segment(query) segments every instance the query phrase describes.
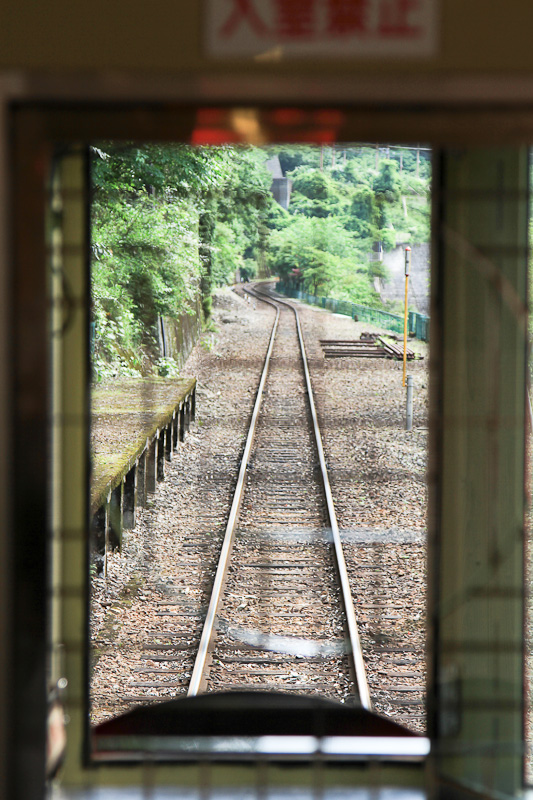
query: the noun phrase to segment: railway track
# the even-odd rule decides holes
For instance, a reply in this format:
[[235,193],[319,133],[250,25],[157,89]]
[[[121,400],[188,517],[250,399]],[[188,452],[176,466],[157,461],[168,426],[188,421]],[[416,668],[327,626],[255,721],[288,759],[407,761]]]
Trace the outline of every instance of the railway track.
[[[362,545],[346,541],[349,572],[345,569],[321,444],[314,431],[316,420],[309,377],[301,352],[301,337],[293,307],[276,298],[261,297],[277,309],[267,365],[252,414],[254,425],[247,441],[228,526],[218,528],[218,512],[208,499],[202,507],[203,525],[183,533],[179,547],[179,562],[174,575],[161,590],[146,595],[146,625],[141,631],[125,630],[122,639],[128,642],[123,652],[131,677],[108,707],[113,716],[125,707],[194,695],[246,690],[326,697],[369,708],[370,701],[348,581],[359,590],[359,579],[354,577]],[[372,694],[380,711],[397,718],[412,715],[416,680],[406,671],[404,647],[397,645],[381,627],[396,610],[390,607],[382,621],[383,610],[391,603],[380,595],[363,601],[361,623],[365,655],[372,665]],[[221,503],[220,486],[226,495],[231,468],[222,449],[217,470],[204,474],[206,490],[217,483],[217,504]],[[373,673],[382,675],[382,659],[392,658],[390,681],[386,680],[384,699]],[[376,612],[379,616],[379,663],[369,640],[368,624],[374,636]],[[215,578],[215,552],[223,555]],[[391,698],[391,690],[402,689],[397,701]],[[206,616],[211,584],[215,589]],[[405,678],[405,686],[392,686]]]
[[342,700],[351,699],[369,709],[370,701],[354,611],[321,442],[303,340],[296,310],[291,305],[254,294],[276,307],[276,317],[263,370],[212,593],[187,695],[193,696],[200,692],[242,689],[281,690],[307,694],[316,693]]

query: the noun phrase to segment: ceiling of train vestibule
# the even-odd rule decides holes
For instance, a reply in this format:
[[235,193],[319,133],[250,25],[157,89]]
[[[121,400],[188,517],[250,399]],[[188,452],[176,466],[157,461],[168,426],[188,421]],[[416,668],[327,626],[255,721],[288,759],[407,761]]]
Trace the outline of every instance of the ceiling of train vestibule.
[[[142,0],[94,0],[89,4],[69,2],[62,0],[41,4],[28,0],[6,0],[0,9],[0,69],[62,70],[127,70],[144,71],[163,70],[170,74],[186,70],[202,70],[217,64],[207,51],[205,40],[210,23],[209,8],[206,2],[189,3],[184,0],[157,0],[148,7]],[[411,0],[409,5],[427,2],[435,23],[435,47],[421,59],[414,44],[412,54],[407,52],[400,58],[387,58],[380,54],[374,59],[360,58],[361,70],[393,73],[400,70],[417,76],[424,72],[431,75],[469,70],[475,73],[514,70],[530,71],[533,66],[533,57],[530,45],[530,32],[533,28],[533,4],[520,0],[496,0],[488,4],[483,0]],[[353,70],[358,62],[357,47],[329,62],[326,55],[317,60],[311,51],[300,64],[259,62],[249,59],[248,71],[269,74],[285,70],[291,73],[331,73]],[[227,0],[228,7],[235,6],[237,13],[250,0]],[[339,7],[350,8],[354,3],[339,3]],[[299,6],[295,0],[284,6]]]

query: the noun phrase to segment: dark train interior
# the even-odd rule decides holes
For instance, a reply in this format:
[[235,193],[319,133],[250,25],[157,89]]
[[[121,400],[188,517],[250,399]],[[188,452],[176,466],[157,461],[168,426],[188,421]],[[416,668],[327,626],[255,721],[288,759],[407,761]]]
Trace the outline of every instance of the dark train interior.
[[[509,727],[514,712],[517,725],[522,725],[521,703],[515,693],[519,691],[524,671],[522,656],[521,615],[509,614],[509,603],[518,603],[523,597],[521,539],[516,537],[516,551],[500,550],[495,539],[492,550],[487,553],[485,539],[476,549],[475,527],[485,530],[482,521],[490,513],[484,494],[478,516],[468,518],[468,524],[457,514],[462,503],[476,496],[470,475],[484,472],[483,485],[494,485],[491,494],[498,497],[498,511],[503,523],[516,518],[516,530],[520,530],[518,511],[519,497],[508,492],[509,470],[518,470],[523,477],[524,463],[524,404],[515,399],[514,412],[520,422],[521,435],[516,444],[517,452],[511,451],[507,440],[500,444],[500,425],[488,425],[491,441],[481,446],[478,426],[459,429],[462,435],[472,435],[475,444],[470,448],[460,441],[456,416],[465,414],[465,406],[473,408],[467,418],[485,413],[492,420],[501,403],[507,403],[506,392],[515,397],[517,373],[523,377],[525,348],[523,333],[525,314],[525,260],[521,272],[517,263],[526,250],[526,232],[528,187],[527,178],[528,150],[508,149],[500,153],[490,149],[461,151],[460,157],[453,152],[448,162],[443,152],[434,159],[434,180],[440,188],[433,188],[433,240],[438,239],[434,226],[442,226],[441,246],[445,255],[451,250],[444,277],[433,267],[432,327],[439,320],[439,326],[431,337],[432,357],[431,361],[433,392],[430,425],[431,430],[429,479],[430,493],[430,518],[439,519],[439,525],[449,524],[455,535],[449,543],[434,531],[430,546],[429,592],[438,594],[432,601],[436,606],[430,610],[439,635],[429,626],[428,634],[430,657],[435,660],[429,671],[437,670],[438,680],[428,692],[428,733],[431,740],[455,741],[451,766],[462,762],[461,770],[473,759],[471,747],[460,743],[464,740],[468,743],[480,730],[485,743],[487,716],[492,715],[492,729],[501,738],[502,780],[509,778],[509,766],[515,759],[522,764],[524,755],[513,746],[509,751]],[[69,322],[67,334],[54,342],[53,369],[56,374],[57,364],[68,364],[68,369],[62,368],[57,378],[65,383],[59,395],[62,411],[54,414],[54,435],[65,437],[63,447],[75,454],[79,472],[75,470],[73,456],[66,459],[57,457],[65,471],[60,480],[56,479],[54,486],[63,485],[62,499],[55,513],[72,517],[66,532],[60,533],[60,549],[67,546],[82,555],[86,547],[83,524],[75,528],[76,510],[85,519],[86,497],[86,452],[83,447],[86,434],[83,424],[75,424],[76,417],[82,421],[87,417],[82,410],[87,397],[85,384],[88,365],[86,322],[87,306],[83,301],[87,286],[86,256],[87,248],[85,222],[87,218],[87,151],[85,146],[74,141],[72,145],[63,144],[57,161],[54,179],[59,181],[59,197],[61,201],[63,236],[73,237],[66,248],[64,243],[60,251],[64,269],[72,268],[67,313],[73,315],[72,308],[76,308],[80,328],[76,337],[73,316]],[[86,674],[86,574],[82,557],[74,570],[71,557],[62,560],[63,566],[53,577],[52,607],[59,616],[58,627],[68,626],[80,646],[66,645],[65,632],[57,646],[57,681],[68,676],[67,708],[70,721],[67,729],[69,740],[77,720],[80,745],[87,747]],[[237,734],[235,761],[246,759],[246,753],[239,752],[239,737],[250,735],[288,736],[288,743],[274,746],[273,751],[266,754],[271,764],[268,769],[284,771],[279,762],[294,759],[297,763],[302,757],[297,748],[291,753],[291,734],[300,736],[307,730],[325,730],[334,736],[345,730],[346,723],[325,720],[314,707],[311,711],[311,717],[307,720],[305,709],[289,711],[286,730],[282,722],[284,716],[283,703],[273,717],[274,726],[260,706],[254,715],[252,728],[246,721],[249,717],[241,712],[243,701],[237,697],[228,714],[213,709],[207,701],[207,716],[204,723],[201,710],[195,717],[195,725],[180,723],[180,714],[171,724],[171,730],[178,738],[190,729],[193,735],[217,734],[223,737]],[[324,117],[340,126],[353,124],[352,114],[344,109],[326,113],[320,110],[302,111],[296,118],[298,127],[289,131],[290,140],[323,136],[322,126]],[[184,126],[188,123],[192,129],[182,137],[187,141],[210,137],[205,128],[205,117],[215,121],[217,128],[214,136],[221,137],[221,126],[239,122],[239,112],[212,111],[208,114],[202,110],[192,109],[176,116]],[[27,174],[27,146],[26,142],[20,165],[21,177],[16,183],[16,195],[27,209],[26,197],[35,197],[35,213],[42,217],[46,212],[46,187],[41,184],[41,175]],[[416,781],[415,775],[420,775],[421,764],[409,754],[402,759],[386,759],[387,746],[378,756],[368,755],[369,765],[380,763],[373,767],[381,775],[391,775],[385,780],[396,782],[401,774],[407,780]],[[457,319],[458,306],[451,302],[441,309],[440,305],[447,286],[452,295],[465,281],[465,270],[460,269],[461,259],[476,260],[476,269],[467,272],[469,279],[463,289],[477,298],[483,284],[487,295],[482,311],[474,316],[471,303],[463,303],[464,319]],[[347,776],[357,763],[356,772],[360,777],[361,763],[359,736],[373,727],[363,722],[347,724],[354,738],[353,746],[345,745],[351,754],[329,756],[338,769],[342,763],[343,783],[353,780]],[[468,463],[468,481],[458,473],[450,486],[441,484],[443,467],[435,467],[435,459],[449,457],[448,447],[452,453],[457,447]],[[17,243],[21,250],[21,270],[40,263],[40,249],[30,253],[31,243],[24,234]],[[17,118],[21,138],[32,134],[34,110],[20,109]],[[444,208],[447,194],[462,197],[458,219],[448,220]],[[244,113],[245,119],[265,120],[265,127],[283,116],[267,109]],[[450,335],[456,339],[455,347],[449,345],[439,354],[439,343],[444,333],[447,314],[454,320]],[[459,223],[471,225],[481,243],[478,247],[455,232]],[[489,589],[477,584],[476,572],[483,569],[496,570],[497,575]],[[149,731],[158,739],[158,724],[148,711],[147,722],[139,728],[132,724],[133,732],[142,735]],[[500,186],[515,177],[524,183],[522,193],[514,189],[505,195],[505,203],[502,207]],[[487,253],[491,247],[498,255],[504,253],[499,264],[509,266],[511,276],[501,277]],[[473,775],[483,775],[487,765],[484,755],[477,753],[470,767]],[[484,356],[489,359],[490,370],[484,362],[477,367],[474,357],[488,340],[490,346]],[[499,744],[490,739],[490,744],[480,745],[491,749],[491,771],[498,763]],[[485,212],[490,201],[494,203],[499,226],[489,225]],[[493,302],[498,308],[498,324],[501,329],[494,343],[494,317],[488,312]],[[67,111],[68,122],[83,126],[83,114]],[[481,680],[478,674],[468,679],[469,669],[477,670],[482,662],[489,673]],[[464,329],[464,338],[471,343],[472,352],[463,353],[464,341],[457,342],[459,329]],[[488,627],[478,625],[480,604],[486,606]],[[464,375],[468,380],[465,390],[458,385],[461,357],[464,361]],[[102,139],[108,123],[109,112],[105,110],[100,121]],[[327,787],[331,766],[325,757],[323,781]],[[475,214],[479,193],[484,214],[480,221]],[[448,417],[453,430],[445,437],[441,428]],[[514,623],[520,647],[515,648],[510,637]],[[486,183],[490,175],[496,183],[493,197]],[[509,585],[513,575],[520,578],[520,587],[513,589]],[[277,130],[271,135],[274,141],[283,139],[284,130]],[[35,276],[32,281],[24,282],[19,288],[35,289]],[[517,681],[508,680],[513,662],[516,667]],[[116,775],[112,763],[116,756],[111,752],[107,769]],[[56,644],[43,640],[42,645],[46,653]],[[451,404],[450,411],[439,410],[439,405],[447,402]],[[448,764],[447,745],[442,744],[444,762]],[[463,545],[457,539],[462,529],[467,539]],[[471,186],[477,179],[482,189],[473,192]],[[461,667],[451,654],[461,652]],[[165,763],[173,755],[166,748],[163,756]],[[97,113],[90,111],[91,123],[94,129]],[[66,782],[69,768],[68,758],[63,768]],[[177,777],[185,767],[179,764],[174,767]],[[504,611],[502,622],[498,625],[498,608]],[[516,205],[512,215],[509,211],[510,197]],[[509,347],[504,335],[512,336],[513,348]],[[493,519],[490,526],[496,537],[498,528]],[[74,401],[79,404],[77,414],[74,408],[66,410]],[[144,774],[145,767],[142,761],[135,767]],[[78,701],[75,692],[76,680],[80,681]],[[499,467],[493,460],[502,457],[504,464]],[[157,111],[149,121],[157,126]],[[491,238],[495,231],[500,238],[495,244]],[[121,733],[120,729],[115,726],[110,729],[112,734]],[[469,619],[476,620],[476,629],[471,629]],[[79,300],[71,297],[78,286]],[[208,753],[202,757],[217,760],[216,756]],[[452,492],[453,499],[445,500],[447,491]],[[464,552],[459,562],[457,556],[464,545]],[[122,121],[127,124],[129,114],[127,110]],[[33,143],[36,148],[42,147],[42,140]],[[179,752],[175,756],[182,762],[184,755]],[[47,383],[48,373],[43,371],[42,378]],[[49,586],[46,580],[42,588],[49,592]],[[487,387],[483,384],[482,375],[490,383]],[[452,385],[459,396],[459,401],[451,390]],[[75,446],[68,441],[73,435],[76,442]],[[74,350],[61,352],[67,345]],[[78,379],[78,392],[72,391]],[[54,110],[43,114],[54,117]],[[507,583],[502,584],[501,569]],[[184,711],[186,721],[189,711],[188,706]],[[213,712],[219,721],[212,723]],[[197,119],[203,127],[199,134]],[[99,768],[100,776],[105,768],[102,764]],[[440,371],[435,368],[441,358]],[[65,308],[56,304],[64,315]],[[294,127],[294,114],[289,118]],[[454,629],[460,624],[461,634]],[[494,697],[495,686],[500,696]],[[309,758],[304,749],[304,762]],[[35,222],[32,227],[38,231],[39,227]],[[453,278],[448,273],[457,270]],[[459,571],[458,563],[465,563]],[[66,753],[73,753],[70,745]],[[433,750],[429,759],[436,757]],[[458,744],[459,755],[454,751]],[[522,350],[517,344],[522,340]],[[504,678],[499,672],[504,668]],[[473,381],[472,370],[477,376]],[[510,569],[516,558],[515,568]],[[494,298],[495,287],[499,290]],[[444,369],[446,380],[441,376]],[[39,198],[37,182],[41,193]],[[506,419],[506,429],[510,422]]]
[[[0,366],[3,388],[0,404],[0,499],[4,510],[0,538],[0,797],[24,799],[214,798],[328,798],[526,797],[531,793],[530,590],[529,506],[531,405],[529,400],[530,148],[533,143],[532,83],[528,38],[533,11],[519,3],[461,8],[451,1],[416,3],[433,20],[415,58],[405,41],[389,54],[383,41],[372,56],[368,41],[354,57],[342,36],[341,20],[352,32],[360,24],[349,1],[329,33],[341,36],[338,53],[302,41],[296,6],[282,15],[276,3],[236,3],[220,42],[214,34],[224,7],[214,0],[201,8],[160,3],[172,26],[146,15],[138,3],[128,32],[124,23],[133,10],[121,2],[111,9],[73,10],[56,3],[48,21],[26,2],[26,17],[7,7],[0,48]],[[426,736],[404,736],[391,722],[370,718],[362,710],[260,698],[250,722],[250,698],[183,700],[179,714],[140,712],[117,736],[141,736],[132,759],[111,750],[96,758],[89,729],[89,559],[90,207],[90,146],[103,142],[182,142],[189,145],[394,143],[410,147],[422,142],[432,150],[428,492],[427,673]],[[272,40],[256,60],[249,39],[227,43],[241,14],[259,38],[263,33],[256,11],[267,7],[283,21],[289,56]],[[405,6],[399,1],[390,28],[381,21],[382,36],[401,35]],[[47,753],[57,745],[60,763],[47,775]],[[162,742],[165,724],[175,742]],[[412,751],[404,741],[424,743]]]

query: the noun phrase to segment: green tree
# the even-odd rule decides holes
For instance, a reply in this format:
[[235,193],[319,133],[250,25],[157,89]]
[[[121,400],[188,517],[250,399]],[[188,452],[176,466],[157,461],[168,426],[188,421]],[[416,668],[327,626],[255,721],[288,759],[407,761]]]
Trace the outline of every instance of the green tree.
[[373,188],[378,202],[386,202],[390,203],[397,202],[400,198],[400,189],[401,185],[400,180],[398,164],[393,160],[388,159],[380,161],[378,174],[373,181]]
[[380,216],[379,211],[374,192],[369,186],[362,186],[354,190],[349,210],[347,225],[349,229],[354,231],[361,237],[369,238],[372,242],[377,240],[377,233]]

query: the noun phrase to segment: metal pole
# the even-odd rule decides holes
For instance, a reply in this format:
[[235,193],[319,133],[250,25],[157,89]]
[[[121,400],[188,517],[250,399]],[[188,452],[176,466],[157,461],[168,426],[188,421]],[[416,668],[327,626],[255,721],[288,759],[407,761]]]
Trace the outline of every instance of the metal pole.
[[408,375],[407,380],[406,403],[406,430],[411,432],[413,423],[413,377]]
[[405,388],[406,382],[406,362],[407,358],[406,354],[407,348],[407,332],[408,310],[408,283],[410,270],[411,254],[411,249],[408,245],[405,249],[405,290],[404,313],[404,342],[403,365],[403,379],[402,384]]

